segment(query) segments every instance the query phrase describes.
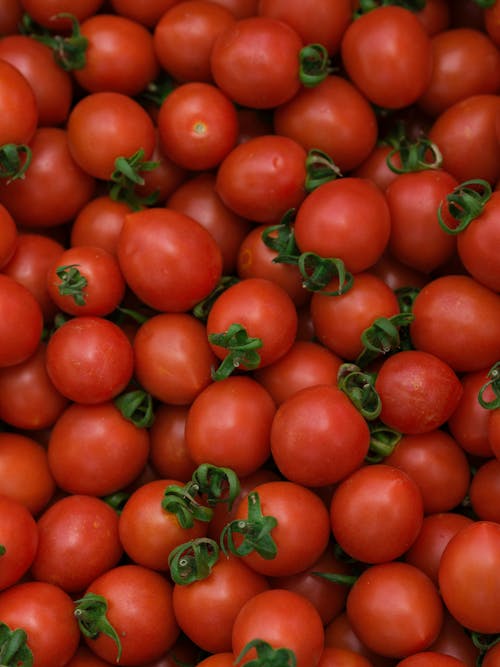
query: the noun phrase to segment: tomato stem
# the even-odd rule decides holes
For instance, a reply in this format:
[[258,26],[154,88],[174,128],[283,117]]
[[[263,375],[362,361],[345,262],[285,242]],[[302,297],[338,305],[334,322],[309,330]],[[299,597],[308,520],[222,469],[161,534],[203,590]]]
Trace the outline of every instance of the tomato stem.
[[138,428],[150,428],[154,422],[155,417],[153,407],[153,400],[151,395],[142,389],[138,389],[124,393],[114,399],[114,404],[120,411],[124,418],[131,422]]
[[58,291],[61,296],[71,296],[73,299],[76,305],[83,306],[87,303],[83,289],[88,285],[87,279],[82,275],[78,269],[79,264],[71,264],[57,267],[55,272],[61,283],[58,286]]
[[222,361],[218,368],[212,371],[212,377],[215,381],[226,379],[237,368],[243,365],[248,370],[253,370],[259,366],[261,359],[257,350],[261,348],[263,344],[260,338],[249,336],[244,326],[238,323],[233,323],[225,332],[208,334],[208,338],[211,344],[227,349],[228,353]]
[[273,263],[284,263],[296,265],[301,252],[296,245],[293,224],[296,210],[292,208],[285,212],[279,224],[270,226],[265,228],[261,235],[262,240],[267,247],[277,253],[273,259]]
[[133,210],[139,210],[145,206],[153,206],[156,202],[159,194],[156,191],[145,197],[141,197],[136,193],[135,188],[138,185],[144,185],[145,181],[139,172],[147,172],[152,171],[160,164],[157,162],[144,160],[144,150],[141,148],[128,158],[121,156],[115,160],[115,168],[110,177],[111,184],[109,194],[114,201],[126,203]]
[[316,148],[311,148],[308,152],[305,163],[306,169],[306,177],[304,186],[307,193],[311,192],[320,186],[330,181],[343,176],[339,168],[328,154],[321,150]]
[[311,573],[316,576],[323,578],[333,583],[351,586],[355,584],[359,576],[354,575],[350,575],[338,573],[321,572],[315,571]]
[[27,644],[27,634],[24,629],[18,628],[12,631],[6,623],[0,622],[0,663],[2,667],[17,667],[17,665],[22,665],[25,667],[32,667],[33,663],[33,654]]
[[24,14],[21,20],[21,33],[27,35],[47,46],[53,51],[54,57],[57,63],[63,70],[68,71],[82,69],[86,64],[86,52],[88,45],[88,39],[81,34],[79,23],[75,16],[69,13],[57,13],[54,18],[67,18],[71,21],[72,27],[72,32],[69,36],[53,35],[47,30],[35,22],[28,14]]
[[6,547],[2,544],[0,544],[0,557],[4,555],[5,555],[6,551]]
[[241,280],[235,276],[222,276],[217,285],[207,297],[196,304],[192,310],[193,315],[200,321],[206,322],[210,311],[216,299],[227,289]]
[[209,505],[214,505],[221,502],[226,502],[230,510],[240,491],[240,485],[238,477],[230,468],[224,467],[220,467],[207,463],[199,465],[192,475],[192,482],[197,485],[200,494],[206,496]]
[[[472,179],[459,184],[450,194],[446,196],[445,201],[440,203],[437,214],[439,223],[442,229],[449,234],[454,235],[458,234],[467,228],[470,223],[480,215],[485,205],[492,195],[492,189],[490,184],[486,181],[482,179]],[[442,212],[444,203],[446,204],[448,212],[458,224],[453,227],[449,227],[443,218]]]
[[400,333],[400,328],[408,327],[410,323],[415,319],[413,313],[398,313],[388,318],[384,317],[379,317],[368,327],[361,333],[361,341],[363,345],[363,349],[354,363],[359,367],[364,368],[381,355],[386,355],[401,349],[402,339]]
[[142,91],[138,97],[138,101],[143,104],[147,102],[153,103],[155,106],[160,107],[168,95],[173,91],[176,86],[172,78],[164,72],[162,72],[160,78],[149,83],[144,91]]
[[379,463],[393,452],[402,437],[402,433],[381,423],[369,424],[370,432],[370,439],[369,450],[365,460],[368,463]]
[[[442,166],[443,158],[438,146],[425,137],[419,137],[415,142],[411,142],[404,137],[401,137],[397,146],[393,147],[386,158],[386,163],[390,170],[397,174],[401,174],[439,168]],[[395,154],[400,157],[401,167],[396,166],[393,161]]]
[[82,598],[75,601],[76,607],[74,611],[80,630],[84,636],[91,639],[95,639],[102,633],[111,638],[115,643],[117,647],[117,656],[116,661],[120,661],[122,650],[122,645],[118,634],[107,618],[106,614],[108,609],[107,600],[102,596],[89,592]]
[[303,46],[299,53],[299,78],[301,83],[306,87],[315,87],[325,79],[333,70],[327,49],[321,44],[316,43]]
[[[494,410],[500,408],[500,361],[494,364],[487,374],[488,380],[480,389],[478,395],[478,401],[483,408],[490,410]],[[488,401],[484,397],[485,390],[490,387],[494,394],[494,398]]]
[[345,393],[364,418],[369,421],[376,419],[379,415],[382,407],[381,400],[374,386],[376,374],[366,372],[359,368],[356,364],[345,363],[340,366],[337,377],[338,385],[339,389]]
[[163,509],[175,515],[179,523],[182,528],[192,528],[195,520],[209,523],[213,515],[213,511],[211,508],[201,505],[195,498],[199,490],[195,484],[189,482],[183,486],[173,484],[166,487],[161,504]]
[[246,667],[296,667],[297,663],[295,654],[291,649],[284,647],[274,648],[268,643],[261,639],[256,638],[246,644],[236,659],[234,664],[238,664],[249,651],[254,648],[257,654],[257,658],[245,662]]
[[[275,517],[262,515],[260,498],[257,492],[250,492],[247,497],[248,507],[247,519],[236,519],[227,524],[221,532],[220,541],[222,549],[226,555],[230,552],[239,556],[244,556],[254,551],[267,560],[275,558],[277,554],[277,547],[271,535],[272,530],[276,527],[277,521]],[[234,540],[235,533],[243,536],[242,542],[237,546]]]
[[[352,274],[345,269],[344,262],[339,258],[324,258],[312,252],[304,252],[298,258],[298,267],[303,278],[303,288],[328,296],[338,296],[345,293],[352,287],[354,279]],[[323,289],[335,278],[338,278],[338,287],[334,290],[327,290]]]
[[176,584],[185,585],[207,578],[218,559],[220,551],[217,543],[212,539],[204,537],[189,541],[174,548],[170,553],[168,557],[168,562],[172,579]]
[[119,515],[121,514],[124,506],[130,496],[130,493],[123,491],[118,491],[114,493],[103,497],[104,502],[108,505]]
[[22,144],[15,144],[11,143],[0,146],[0,178],[7,179],[7,184],[15,180],[24,178],[26,172],[31,162],[32,156],[32,152],[28,145]]

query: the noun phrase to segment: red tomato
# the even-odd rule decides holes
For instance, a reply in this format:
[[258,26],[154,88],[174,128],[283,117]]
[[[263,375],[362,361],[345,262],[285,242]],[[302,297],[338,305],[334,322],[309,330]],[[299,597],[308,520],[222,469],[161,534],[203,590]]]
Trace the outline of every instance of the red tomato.
[[[300,595],[286,590],[274,589],[257,594],[243,606],[236,618],[233,628],[233,653],[237,657],[249,641],[259,638],[270,644],[273,648],[288,648],[295,654],[297,667],[316,667],[322,653],[324,638],[324,632],[320,616],[312,604]],[[247,663],[256,653],[252,649],[243,657],[242,664]]]
[[179,630],[174,614],[172,600],[172,585],[161,574],[135,564],[124,564],[108,570],[89,585],[87,591],[105,598],[108,608],[106,615],[109,622],[115,629],[120,640],[122,649],[121,658],[117,660],[117,647],[115,641],[101,631],[95,639],[85,637],[86,644],[100,657],[114,664],[132,666],[157,659],[173,646],[179,634]]
[[367,423],[345,393],[333,385],[317,385],[305,388],[294,393],[279,406],[274,417],[270,434],[273,459],[282,475],[289,480],[308,487],[320,487],[338,482],[362,465],[369,448],[370,435]]
[[370,272],[379,277],[394,291],[402,288],[413,287],[418,289],[424,286],[429,280],[426,275],[409,267],[393,257],[390,253],[386,252],[382,256],[378,262],[371,268]]
[[[410,10],[394,6],[382,6],[366,13],[350,24],[344,34],[341,45],[341,55],[343,64],[351,80],[371,102],[379,106],[394,109],[406,107],[417,101],[430,83],[432,68],[432,59],[430,38],[417,17]],[[395,67],[395,54],[397,54],[397,67]]]
[[500,525],[495,522],[477,520],[458,531],[449,542],[441,557],[438,574],[440,591],[445,605],[457,621],[470,630],[481,633],[490,634],[499,632],[499,612],[500,598],[499,583],[496,575],[500,553]]
[[260,223],[278,223],[287,211],[300,205],[306,194],[305,189],[306,168],[305,163],[307,155],[305,149],[294,140],[284,136],[268,134],[252,138],[238,145],[229,153],[218,167],[215,189],[227,207],[243,218]]
[[51,335],[47,347],[46,363],[48,375],[58,391],[71,400],[82,403],[95,404],[113,399],[127,387],[133,372],[133,350],[128,338],[119,326],[104,318],[93,316],[79,316],[68,320]]
[[139,428],[124,418],[118,409],[111,401],[94,405],[71,404],[62,414],[52,428],[47,450],[50,469],[59,487],[69,493],[102,496],[112,493],[130,484],[140,474],[146,463],[149,449],[149,439],[147,431]]
[[23,11],[20,0],[6,0],[0,8],[0,33],[5,36],[16,33],[18,30]]
[[209,384],[194,400],[188,412],[185,429],[185,436],[189,455],[196,464],[209,463],[219,466],[231,468],[239,476],[245,476],[257,470],[270,456],[270,432],[272,420],[276,410],[274,401],[265,389],[256,381],[249,377],[236,375]]
[[[421,289],[414,302],[412,310],[415,318],[410,327],[411,340],[416,348],[435,355],[451,366],[456,372],[467,372],[490,368],[500,357],[500,296],[466,275],[445,275],[431,281]],[[482,326],[477,326],[478,321]]]
[[150,442],[150,449],[149,460],[160,477],[177,479],[184,483],[189,481],[197,466],[189,454],[185,437],[185,425],[190,405],[179,406],[175,405],[161,404],[156,408],[153,425],[149,428]]
[[495,457],[483,463],[476,471],[472,479],[469,490],[469,497],[472,508],[476,516],[480,519],[500,523],[500,460]]
[[466,667],[464,662],[455,657],[438,652],[429,650],[429,651],[418,652],[398,662],[396,667]]
[[443,425],[457,408],[463,389],[459,379],[451,367],[434,354],[420,350],[408,350],[396,353],[384,360],[377,374],[375,388],[382,402],[380,418],[386,425],[407,434],[420,434],[427,433]]
[[70,235],[71,246],[96,246],[116,255],[116,249],[120,232],[127,214],[131,212],[130,207],[126,203],[112,200],[108,195],[97,195],[81,207],[71,226]]
[[347,600],[347,614],[356,633],[364,644],[378,654],[395,658],[401,658],[426,649],[438,637],[443,621],[443,606],[437,588],[427,576],[417,568],[409,564],[397,561],[391,561],[374,565],[366,569],[358,578],[349,593]]
[[26,506],[19,501],[4,495],[0,495],[0,546],[2,567],[0,575],[0,591],[5,589],[17,583],[30,568],[36,555],[39,539],[37,525],[33,516]]
[[178,312],[190,310],[194,305],[210,294],[219,281],[222,271],[222,258],[220,250],[211,234],[199,223],[188,216],[166,208],[150,208],[127,215],[118,240],[118,258],[125,280],[132,291],[146,304],[157,310],[165,312]]
[[5,314],[0,325],[0,368],[13,366],[27,360],[36,350],[40,342],[43,326],[43,316],[40,306],[35,298],[27,288],[9,276],[2,273],[0,277],[0,310]]
[[172,6],[179,2],[179,0],[149,0],[139,5],[133,0],[111,0],[110,4],[115,13],[129,18],[148,27],[153,28],[161,17],[163,13],[167,11]]
[[325,647],[322,653],[321,658],[318,664],[318,667],[372,667],[372,665],[367,658],[353,651],[347,649],[330,647]]
[[33,136],[36,129],[39,117],[35,93],[27,79],[15,66],[6,60],[0,58],[0,103],[2,111],[0,125],[0,146],[7,144],[27,144]]
[[81,644],[69,662],[64,667],[108,667],[109,663],[100,658],[85,645]]
[[226,652],[210,655],[198,663],[199,667],[234,667],[234,656],[232,652]]
[[294,227],[296,242],[301,252],[312,252],[324,257],[340,258],[349,272],[356,273],[367,270],[380,258],[390,238],[390,213],[386,199],[377,186],[368,180],[352,177],[347,177],[334,180],[321,185],[308,195],[297,210]]
[[299,53],[303,45],[301,37],[290,25],[279,20],[263,16],[253,16],[245,19],[240,19],[220,33],[214,41],[210,57],[212,77],[219,88],[234,102],[245,107],[266,109],[275,107],[291,99],[298,91],[300,86],[299,71]]
[[[330,75],[315,87],[304,87],[290,100],[274,109],[273,118],[275,132],[293,139],[307,150],[318,149],[329,155],[342,173],[349,171],[359,166],[369,155],[375,146],[377,135],[377,121],[375,113],[367,100],[349,80],[337,75]],[[305,8],[301,6],[300,12],[304,12]]]
[[355,633],[345,611],[334,618],[325,628],[325,648],[330,647],[339,648],[355,652],[358,655],[365,657],[373,667],[393,667],[395,660],[376,654],[364,645]]
[[448,28],[451,20],[451,11],[449,6],[447,0],[427,0],[424,7],[416,12],[416,16],[421,22],[423,26],[430,36],[432,36]]
[[60,498],[50,505],[38,519],[37,523],[39,540],[37,552],[31,568],[32,577],[38,581],[43,581],[56,585],[68,593],[78,593],[85,589],[96,577],[117,564],[123,552],[118,533],[118,515],[107,503],[96,497],[76,494]]
[[488,423],[488,436],[491,448],[495,456],[500,460],[500,422],[499,413],[498,409],[491,412],[490,417]]
[[416,482],[404,471],[386,464],[375,464],[361,467],[341,482],[334,492],[330,506],[330,516],[333,535],[343,550],[355,559],[368,563],[381,563],[399,558],[412,544],[420,531],[423,519],[423,502],[420,490]]
[[84,20],[98,11],[103,3],[103,0],[21,0],[24,11],[28,13],[34,21],[49,29],[54,31],[67,30],[70,23],[67,17],[54,18],[56,14],[65,13],[71,13],[79,22]]
[[457,621],[445,610],[444,618],[442,627],[438,637],[428,650],[452,656],[462,661],[468,667],[476,667],[480,651],[474,644],[471,637]]
[[258,0],[214,0],[216,4],[221,5],[229,9],[236,19],[252,17],[257,14],[258,4]]
[[70,596],[57,586],[44,582],[30,581],[16,584],[0,593],[0,618],[11,630],[22,628],[27,634],[27,644],[33,655],[33,663],[40,667],[64,667],[76,651],[79,643],[80,634],[74,614],[74,604]]
[[7,264],[14,254],[18,240],[18,230],[15,222],[7,209],[2,205],[0,205],[0,269],[4,269],[6,264]]
[[500,643],[496,643],[491,647],[487,650],[483,657],[482,662],[482,667],[496,667],[500,654]]

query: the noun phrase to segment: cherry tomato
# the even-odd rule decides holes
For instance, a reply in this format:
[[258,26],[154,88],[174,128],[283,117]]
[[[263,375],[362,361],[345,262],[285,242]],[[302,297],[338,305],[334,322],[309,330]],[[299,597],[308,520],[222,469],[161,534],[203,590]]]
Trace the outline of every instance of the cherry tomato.
[[474,644],[471,637],[457,621],[445,609],[443,624],[439,635],[435,642],[427,650],[452,656],[462,661],[468,667],[475,667],[480,653],[479,649]]
[[334,667],[338,666],[347,667],[371,667],[372,663],[365,657],[348,649],[329,647],[325,647],[323,651],[317,667]]
[[394,664],[394,660],[387,657],[378,655],[369,649],[359,638],[355,633],[345,611],[343,611],[330,622],[325,628],[325,648],[330,647],[352,651],[368,660],[373,667],[392,667]]
[[2,5],[0,9],[0,33],[4,36],[16,33],[18,30],[19,23],[21,19],[23,11],[20,0],[7,0]]
[[418,652],[396,663],[398,667],[466,667],[465,663],[457,658],[435,651],[428,651]]
[[98,11],[103,3],[104,0],[21,0],[24,11],[28,13],[36,22],[49,29],[54,31],[67,30],[70,24],[68,17],[61,17],[55,18],[57,14],[66,13],[71,13],[79,22],[94,14]]
[[483,463],[476,471],[472,479],[469,490],[470,503],[475,514],[481,520],[493,521],[499,523],[500,512],[498,510],[499,505],[498,501],[500,496],[500,460],[495,457]]
[[161,404],[156,408],[154,421],[149,430],[150,440],[150,447],[149,460],[160,477],[177,479],[184,483],[189,481],[197,466],[189,454],[185,437],[185,425],[190,405],[175,405]]
[[70,238],[71,246],[97,246],[115,255],[119,236],[126,216],[131,210],[128,204],[111,199],[108,195],[97,195],[82,206],[71,225]]
[[43,316],[40,306],[35,298],[27,288],[9,276],[1,272],[0,277],[0,308],[6,314],[0,325],[0,368],[13,366],[26,360],[36,351],[41,337],[43,325]]
[[36,522],[33,516],[26,506],[19,501],[4,495],[0,495],[0,546],[2,562],[2,567],[0,579],[0,590],[3,590],[15,584],[27,573],[33,562],[37,551],[39,540],[39,535]]
[[28,80],[15,65],[2,58],[0,62],[0,103],[2,111],[0,126],[0,146],[7,144],[27,144],[33,136],[38,123],[39,115],[35,93]]

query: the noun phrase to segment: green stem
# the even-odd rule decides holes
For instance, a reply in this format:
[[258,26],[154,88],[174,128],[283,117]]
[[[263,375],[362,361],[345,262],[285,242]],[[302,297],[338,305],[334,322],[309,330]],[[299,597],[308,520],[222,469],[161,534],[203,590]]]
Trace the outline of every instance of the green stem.
[[339,389],[343,391],[367,421],[371,421],[377,418],[380,414],[382,406],[380,398],[375,388],[375,374],[371,373],[365,372],[356,365],[349,363],[345,363],[340,366],[337,377]]
[[[487,374],[488,380],[480,389],[478,395],[478,401],[483,408],[490,410],[494,410],[500,408],[500,361],[494,364]],[[484,394],[488,387],[490,387],[495,397],[489,401],[484,398]]]
[[32,152],[28,145],[22,144],[15,144],[11,143],[0,146],[0,178],[7,179],[7,184],[15,180],[24,178],[26,172],[31,162],[32,156]]
[[276,257],[271,260],[275,263],[283,263],[297,265],[300,252],[296,244],[293,226],[296,210],[292,208],[285,212],[279,224],[270,226],[264,229],[261,236],[262,240],[267,247],[276,253]]
[[311,574],[323,578],[332,583],[345,585],[347,586],[351,586],[355,584],[358,578],[356,575],[350,575],[338,573],[322,572],[315,571]]
[[79,306],[85,306],[86,300],[84,290],[88,285],[87,279],[82,275],[78,269],[79,264],[71,264],[57,267],[55,272],[60,281],[58,287],[58,291],[61,296],[71,296],[75,304]]
[[58,65],[64,70],[69,72],[75,70],[82,69],[86,64],[86,52],[88,45],[88,39],[81,34],[79,23],[75,16],[69,13],[57,13],[54,18],[67,18],[71,21],[72,27],[72,33],[68,36],[53,35],[47,30],[37,24],[26,13],[23,17],[22,22],[22,32],[27,35],[47,46],[53,51],[54,57]]
[[[303,279],[303,287],[308,290],[327,296],[338,296],[344,294],[352,287],[354,279],[352,274],[345,269],[344,262],[338,258],[324,258],[312,252],[304,252],[298,258],[298,267]],[[324,289],[334,278],[338,279],[338,287],[334,290],[326,290]]]
[[210,343],[228,350],[228,353],[222,361],[218,368],[212,372],[212,377],[215,381],[226,379],[237,368],[242,367],[248,370],[253,370],[259,366],[261,359],[257,350],[261,348],[263,344],[260,338],[249,336],[244,326],[238,323],[233,323],[225,332],[209,334],[208,338]]
[[370,424],[370,442],[368,454],[365,458],[365,462],[373,464],[382,462],[387,457],[392,454],[402,437],[402,433],[381,423]]
[[187,529],[193,527],[195,519],[196,520],[208,523],[211,519],[213,515],[213,509],[200,504],[196,499],[195,496],[199,495],[199,486],[192,481],[183,486],[173,484],[166,487],[161,504],[162,508],[176,516],[180,526]]
[[326,183],[342,176],[340,169],[329,155],[320,149],[312,148],[308,151],[305,162],[306,170],[306,177],[304,186],[307,193],[309,193]]
[[146,206],[152,206],[157,202],[158,193],[155,192],[145,197],[141,197],[136,193],[135,189],[137,185],[144,185],[145,181],[139,172],[147,172],[152,171],[160,164],[156,161],[144,161],[144,150],[141,148],[128,158],[122,156],[115,159],[115,168],[110,177],[110,186],[109,195],[114,201],[126,203],[133,210],[138,210]]
[[208,463],[204,463],[199,465],[192,475],[192,482],[198,487],[198,493],[207,497],[207,501],[209,505],[214,505],[218,503],[224,502],[228,504],[229,509],[231,509],[240,492],[240,483],[238,478],[234,471],[228,468],[216,466]]
[[361,337],[363,349],[354,363],[358,366],[364,368],[381,355],[386,355],[401,349],[401,343],[400,328],[407,328],[414,319],[413,313],[398,313],[388,318],[384,317],[377,318],[373,323],[362,332]]
[[117,647],[117,653],[116,662],[120,661],[122,650],[122,645],[117,632],[108,619],[106,615],[108,608],[107,600],[102,596],[89,592],[82,598],[75,601],[76,607],[74,611],[75,618],[77,619],[80,630],[85,637],[92,639],[96,639],[101,633],[111,638],[115,643]]
[[[260,498],[257,492],[250,492],[247,497],[248,507],[247,519],[236,519],[227,524],[221,532],[220,540],[222,549],[226,555],[230,552],[238,556],[244,556],[254,551],[258,553],[263,559],[271,560],[277,556],[277,547],[271,535],[272,530],[276,527],[277,521],[275,517],[262,515]],[[237,546],[234,540],[236,534],[242,535],[243,541]]]
[[315,87],[325,79],[333,71],[331,65],[327,49],[322,44],[316,43],[303,46],[299,53],[299,78],[301,83],[306,87]]
[[21,665],[24,667],[33,667],[33,654],[27,644],[27,635],[26,631],[20,628],[12,630],[4,623],[0,621],[0,663],[1,667],[17,667]]
[[486,181],[482,179],[472,179],[462,183],[455,188],[452,193],[446,196],[445,200],[448,212],[457,223],[454,227],[449,227],[442,216],[443,202],[440,203],[437,214],[439,223],[442,229],[447,233],[452,235],[456,235],[466,229],[470,223],[480,215],[484,207],[492,195],[492,189],[490,184]]
[[358,18],[368,12],[383,6],[399,6],[414,12],[421,11],[425,6],[426,0],[359,0],[359,9],[354,14],[354,18]]
[[114,493],[103,497],[104,502],[108,505],[119,515],[121,514],[124,507],[131,494],[127,492],[123,491],[118,491]]
[[131,422],[138,428],[148,428],[153,425],[155,417],[153,407],[152,395],[143,390],[139,389],[124,393],[114,399],[114,404],[120,411],[124,418]]
[[205,322],[208,318],[208,316],[213,305],[217,298],[227,289],[241,280],[235,276],[223,276],[219,281],[219,282],[210,294],[204,299],[196,304],[192,310],[193,315],[199,320]]
[[235,660],[236,666],[251,649],[255,649],[257,654],[256,658],[244,663],[248,667],[296,667],[297,663],[295,654],[291,649],[284,647],[274,648],[268,643],[261,639],[257,638],[247,643]]
[[[431,169],[437,169],[441,167],[443,160],[442,155],[437,145],[425,137],[420,137],[416,142],[410,142],[405,138],[401,138],[398,146],[392,149],[386,158],[387,165],[394,173],[399,174],[409,173]],[[401,163],[401,167],[395,165],[393,159],[397,154]]]
[[212,539],[203,537],[189,541],[174,548],[169,554],[168,561],[170,572],[172,579],[176,584],[185,585],[205,579],[210,575],[213,567],[218,560],[220,551],[217,543]]

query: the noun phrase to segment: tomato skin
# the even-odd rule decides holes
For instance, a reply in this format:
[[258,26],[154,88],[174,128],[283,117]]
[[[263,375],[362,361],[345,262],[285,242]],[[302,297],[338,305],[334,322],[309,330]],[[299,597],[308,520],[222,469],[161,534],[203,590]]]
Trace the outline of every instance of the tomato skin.
[[0,104],[1,112],[0,133],[0,145],[12,143],[17,144],[28,144],[34,134],[38,123],[38,109],[35,94],[27,79],[16,67],[6,60],[0,58]]
[[2,5],[0,9],[0,33],[5,36],[16,33],[18,32],[19,22],[21,21],[22,13],[22,8],[20,0],[7,0]]
[[168,580],[160,574],[142,566],[131,564],[126,564],[112,568],[93,581],[86,590],[104,597],[108,604],[107,618],[117,632],[122,644],[122,654],[120,660],[117,659],[117,648],[115,642],[101,632],[96,639],[85,638],[87,646],[100,657],[114,664],[132,666],[157,659],[173,646],[179,635],[179,629],[173,612],[172,593],[172,586]]
[[115,255],[119,235],[126,215],[130,213],[130,207],[126,203],[114,201],[107,195],[97,195],[82,206],[72,223],[70,233],[70,246],[97,246]]
[[482,662],[483,667],[495,667],[498,661],[500,654],[500,644],[496,643],[485,652]]
[[469,492],[470,503],[475,514],[479,519],[500,523],[500,512],[498,511],[500,495],[500,460],[494,457],[481,465],[476,471],[471,481]]
[[106,503],[97,497],[75,494],[60,498],[50,505],[38,519],[37,523],[39,539],[37,552],[31,568],[31,574],[35,580],[47,582],[59,587],[67,593],[78,593],[85,589],[96,577],[117,564],[123,552],[118,535],[118,514]]
[[185,437],[185,425],[190,405],[176,406],[162,403],[156,408],[154,421],[149,430],[150,440],[150,447],[149,460],[153,467],[160,477],[177,479],[184,483],[188,482],[196,468],[196,463],[190,458]]
[[200,666],[203,667],[233,667],[234,663],[234,656],[232,652],[226,652],[214,654],[207,657],[197,664]]
[[346,605],[347,614],[356,633],[364,644],[379,655],[396,658],[402,658],[426,649],[438,636],[443,622],[443,607],[437,588],[425,574],[413,566],[399,561],[392,561],[371,566],[361,574],[349,592]]
[[395,660],[376,654],[364,645],[355,633],[345,611],[343,611],[330,622],[325,628],[325,647],[331,647],[349,650],[367,659],[373,667],[393,667]]
[[340,664],[343,667],[371,667],[371,664],[368,659],[353,651],[346,649],[330,647],[324,647],[318,667],[335,667]]
[[[189,310],[210,293],[219,281],[222,271],[222,256],[216,242],[209,232],[198,222],[186,215],[164,208],[151,208],[129,214],[125,219],[118,241],[117,253],[121,269],[128,285],[141,301],[155,309],[164,312],[181,312]],[[148,272],[144,271],[144,265],[148,265]]]
[[14,254],[17,245],[18,237],[18,230],[15,222],[7,209],[2,205],[0,205],[0,270],[4,269]]
[[386,425],[406,434],[423,434],[442,426],[454,412],[462,395],[463,389],[457,375],[451,367],[434,354],[420,350],[403,350],[385,359],[378,372],[375,382],[375,388],[382,402],[380,418]]
[[143,469],[147,461],[149,449],[149,440],[148,433],[126,420],[112,402],[105,402],[95,405],[87,405],[75,403],[69,405],[53,426],[49,439],[47,452],[50,469],[59,487],[68,493],[101,496],[108,495],[132,483]]
[[246,476],[258,469],[269,458],[270,452],[269,436],[272,422],[276,409],[274,402],[266,390],[256,381],[249,377],[236,375],[212,383],[199,393],[192,403],[188,412],[185,429],[185,436],[189,455],[197,465],[208,463],[233,469],[238,476]]
[[467,628],[479,633],[490,634],[499,632],[499,610],[500,598],[496,574],[500,552],[500,525],[495,522],[478,520],[463,528],[454,535],[446,547],[441,557],[438,574],[440,591],[445,605],[458,622]]
[[488,436],[492,451],[497,458],[500,459],[500,421],[498,409],[491,412],[488,422]]
[[82,643],[65,667],[106,667],[110,664],[100,658]]
[[455,657],[465,663],[466,667],[475,667],[480,651],[474,644],[469,634],[465,632],[463,627],[445,610],[443,624],[439,635],[436,641],[426,650],[433,651]]
[[[297,661],[297,667],[317,667],[323,647],[324,632],[320,616],[311,603],[300,595],[287,590],[273,589],[256,595],[243,606],[236,618],[233,628],[233,653],[237,657],[246,644],[257,636],[275,648],[284,647],[291,649],[295,654]],[[242,664],[247,663],[256,653],[252,649],[243,657]]]
[[2,312],[10,314],[8,318],[4,317],[0,326],[0,368],[13,366],[27,360],[36,350],[40,341],[43,327],[43,315],[39,304],[28,289],[9,276],[2,273],[0,277],[0,302]]
[[385,249],[390,237],[390,213],[384,194],[371,181],[354,177],[347,177],[327,182],[317,188],[308,195],[297,210],[294,227],[296,242],[301,252],[312,252],[324,257],[341,258],[349,272],[357,273],[367,270],[379,259]]
[[414,321],[410,324],[410,335],[414,345],[418,349],[434,354],[448,364],[457,372],[468,372],[490,368],[500,357],[500,296],[466,275],[445,275],[429,282],[422,288],[414,301],[412,311],[415,317]]
[[366,99],[350,81],[339,76],[331,75],[315,86],[308,88],[304,87],[289,101],[275,108],[273,114],[273,123],[276,134],[287,136],[295,140],[307,150],[318,149],[328,154],[343,174],[354,169],[366,159],[375,146],[377,135],[377,121],[374,111]]
[[420,531],[423,519],[423,502],[420,490],[417,484],[406,472],[386,464],[376,464],[369,466],[364,466],[355,471],[336,487],[330,505],[330,519],[334,537],[343,550],[356,559],[368,563],[381,563],[398,558],[410,547]]
[[[232,630],[235,619],[243,605],[254,596],[270,588],[266,577],[255,572],[236,556],[225,557],[222,553],[207,578],[186,585],[174,584],[173,597],[174,611],[181,630],[202,649],[210,653],[232,651]],[[210,608],[209,618],[206,613],[206,608]]]
[[282,403],[277,410],[273,420],[270,437],[273,458],[281,473],[286,479],[308,487],[319,487],[338,482],[361,466],[368,451],[370,438],[369,429],[365,420],[346,395],[334,385],[316,385],[299,390]]
[[36,22],[51,30],[58,31],[67,30],[70,25],[70,20],[66,17],[54,18],[56,14],[71,12],[78,21],[82,21],[97,12],[103,3],[103,0],[51,0],[40,2],[40,0],[21,0],[24,11],[28,13]]
[[416,653],[404,659],[397,663],[397,667],[466,667],[464,662],[455,657],[431,650]]
[[73,614],[74,606],[73,601],[69,595],[57,586],[44,582],[29,581],[16,584],[0,593],[0,617],[11,629],[22,628],[27,632],[27,643],[33,654],[35,664],[40,667],[64,667],[76,651],[79,643],[80,633],[76,620]]
[[17,583],[30,568],[37,552],[39,537],[36,521],[28,508],[19,501],[4,495],[0,495],[0,542],[4,550],[2,554],[2,569],[0,573],[0,591],[5,589]]
[[[372,103],[385,108],[397,109],[409,106],[417,100],[429,84],[432,70],[431,44],[430,38],[415,15],[410,11],[400,7],[391,6],[387,7],[377,7],[375,11],[370,11],[351,23],[344,33],[341,45],[341,55],[344,66],[350,79]],[[397,69],[394,62],[394,53],[398,54]]]

